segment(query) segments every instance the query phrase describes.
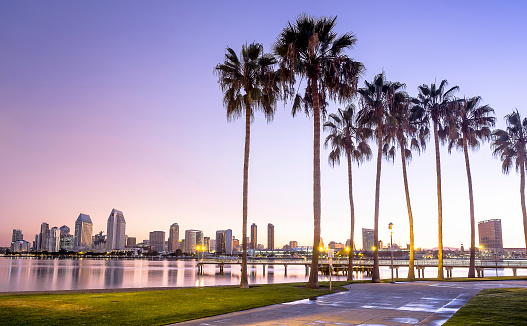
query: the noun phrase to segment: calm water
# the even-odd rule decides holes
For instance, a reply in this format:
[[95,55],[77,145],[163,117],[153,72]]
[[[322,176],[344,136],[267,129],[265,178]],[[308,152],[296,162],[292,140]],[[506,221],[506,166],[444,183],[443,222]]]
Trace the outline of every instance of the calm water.
[[[88,289],[163,287],[213,286],[218,285],[235,285],[240,283],[240,265],[225,265],[223,274],[219,274],[219,268],[213,265],[205,265],[203,276],[197,274],[196,261],[190,260],[163,260],[73,259],[52,259],[14,258],[0,257],[0,292],[69,290]],[[248,265],[250,284],[297,282],[304,282],[308,279],[303,266],[288,266],[286,276],[283,265],[277,265],[273,268],[268,266],[264,274],[261,266],[254,266]],[[436,277],[438,268],[430,268],[425,269],[425,277]],[[462,277],[467,275],[467,268],[455,268],[453,274]],[[386,267],[381,267],[381,278],[390,278],[390,270]],[[512,275],[511,269],[498,269],[498,275]],[[485,276],[495,276],[495,269],[485,269]],[[367,279],[366,274],[360,273],[354,273],[355,279]],[[405,277],[407,273],[407,268],[399,268],[399,277]],[[345,280],[344,276],[331,276],[333,280]],[[518,275],[527,275],[527,270],[518,269]],[[319,275],[319,281],[329,280],[327,276]]]

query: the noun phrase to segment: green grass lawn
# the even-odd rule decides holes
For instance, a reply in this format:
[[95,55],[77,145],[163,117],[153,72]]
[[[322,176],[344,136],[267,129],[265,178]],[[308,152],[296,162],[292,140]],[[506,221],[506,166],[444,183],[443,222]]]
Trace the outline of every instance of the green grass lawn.
[[474,297],[464,306],[444,325],[449,326],[464,325],[527,325],[527,289],[523,288],[509,288],[505,289],[496,289],[482,290],[479,294]]
[[[226,313],[317,296],[330,293],[329,289],[323,288],[316,290],[305,288],[305,283],[291,283],[287,284],[255,285],[248,289],[240,289],[236,287],[221,287],[187,288],[157,291],[102,293],[33,294],[0,295],[0,325],[161,325],[189,320]],[[343,290],[340,286],[350,282],[333,282],[333,290]],[[328,286],[327,282],[321,282],[320,287]]]

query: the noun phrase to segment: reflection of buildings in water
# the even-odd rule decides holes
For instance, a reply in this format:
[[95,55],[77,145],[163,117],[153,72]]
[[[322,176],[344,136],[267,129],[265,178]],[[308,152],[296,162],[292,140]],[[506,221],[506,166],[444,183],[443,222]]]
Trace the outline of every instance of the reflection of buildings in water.
[[168,271],[168,285],[171,286],[175,286],[177,285],[178,269],[176,268],[170,268]]
[[163,269],[155,268],[149,268],[148,272],[147,283],[150,286],[158,286],[162,285],[163,277],[164,272]]
[[77,259],[79,260],[73,260],[72,268],[72,289],[84,289],[93,288],[100,284],[99,279],[92,277],[91,268],[92,265],[90,260]]
[[272,269],[268,269],[267,272],[267,283],[274,283],[274,270]]
[[107,267],[105,268],[104,281],[105,288],[118,288],[122,286],[123,282],[123,272],[124,270],[122,261],[118,260],[116,261],[112,261],[111,266],[110,268]]

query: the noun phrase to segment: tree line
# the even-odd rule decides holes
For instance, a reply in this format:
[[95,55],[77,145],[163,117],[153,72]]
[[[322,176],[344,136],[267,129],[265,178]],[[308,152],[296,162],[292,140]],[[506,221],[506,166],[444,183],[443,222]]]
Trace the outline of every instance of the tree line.
[[[525,203],[525,171],[527,135],[527,119],[522,119],[517,109],[505,117],[507,128],[493,130],[495,123],[494,110],[488,105],[483,105],[481,97],[459,98],[453,95],[460,90],[458,86],[448,88],[448,80],[419,86],[417,97],[412,97],[405,91],[405,83],[388,81],[383,71],[370,81],[364,81],[364,87],[359,87],[359,80],[365,72],[365,66],[346,54],[358,41],[352,32],[340,35],[335,32],[336,17],[313,17],[303,13],[294,21],[288,22],[274,43],[272,53],[265,53],[261,43],[243,44],[239,55],[232,48],[227,47],[224,62],[214,67],[222,93],[228,121],[245,117],[245,131],[242,215],[242,267],[240,288],[248,288],[247,271],[247,244],[248,182],[251,125],[256,111],[261,111],[268,122],[272,120],[279,100],[291,105],[293,117],[302,111],[313,119],[313,206],[314,226],[313,253],[307,288],[318,288],[318,260],[320,255],[321,211],[320,159],[321,127],[328,132],[323,145],[331,148],[328,159],[330,166],[339,165],[343,156],[347,164],[351,229],[350,242],[354,241],[354,210],[352,178],[352,161],[360,164],[374,157],[369,141],[377,144],[374,222],[374,244],[378,242],[381,165],[382,157],[393,160],[399,151],[402,164],[402,172],[410,229],[410,257],[408,279],[414,279],[414,245],[413,218],[406,168],[412,157],[412,153],[424,150],[430,137],[434,138],[437,188],[438,232],[438,278],[443,279],[442,209],[440,144],[446,144],[449,152],[454,148],[461,150],[464,154],[469,196],[471,239],[468,277],[475,277],[475,224],[473,195],[469,156],[470,150],[478,149],[482,142],[491,141],[494,156],[501,158],[503,172],[508,173],[513,164],[520,173],[520,192],[525,238],[527,245],[527,215]],[[373,248],[374,261],[372,282],[380,282],[378,246]],[[345,107],[328,115],[326,109],[330,100]],[[353,267],[353,250],[349,250],[349,271]],[[348,280],[352,279],[352,273],[348,273]]]

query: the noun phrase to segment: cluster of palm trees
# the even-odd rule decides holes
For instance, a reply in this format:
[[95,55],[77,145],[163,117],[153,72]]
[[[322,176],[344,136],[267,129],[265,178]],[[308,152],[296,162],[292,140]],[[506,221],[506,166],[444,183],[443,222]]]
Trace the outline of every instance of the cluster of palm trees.
[[[374,243],[378,243],[378,232],[381,162],[383,157],[394,160],[398,149],[401,155],[403,176],[410,230],[410,262],[408,278],[414,279],[414,246],[413,221],[406,167],[414,152],[424,150],[432,127],[435,146],[437,182],[439,251],[438,278],[443,279],[441,175],[439,141],[448,143],[449,153],[454,146],[464,152],[469,193],[471,231],[471,243],[469,277],[475,277],[475,224],[472,185],[469,160],[469,149],[477,149],[482,142],[493,139],[494,154],[502,159],[505,173],[514,162],[521,175],[521,198],[527,244],[527,216],[524,201],[525,167],[527,136],[527,119],[522,122],[517,110],[506,117],[508,127],[506,131],[500,130],[490,131],[495,122],[492,108],[481,104],[481,97],[457,99],[452,94],[460,89],[456,86],[447,89],[447,81],[420,86],[418,96],[414,98],[404,92],[405,84],[386,80],[384,72],[375,76],[372,82],[365,81],[364,88],[358,88],[358,81],[364,71],[363,64],[351,58],[344,52],[354,46],[356,39],[352,33],[338,35],[334,30],[337,17],[317,18],[304,14],[293,22],[289,22],[278,37],[273,47],[273,54],[264,53],[263,46],[257,43],[243,46],[239,56],[228,47],[224,62],[214,67],[223,95],[223,100],[229,121],[245,115],[246,124],[243,184],[242,269],[240,287],[247,288],[247,242],[248,173],[250,140],[250,127],[255,111],[261,110],[268,121],[272,120],[278,101],[292,102],[292,116],[302,110],[313,119],[313,201],[314,223],[313,251],[308,288],[318,288],[318,265],[320,237],[321,205],[320,167],[321,119],[326,117],[328,101],[338,102],[346,107],[330,115],[322,127],[329,132],[323,145],[331,147],[328,160],[331,165],[340,164],[340,158],[345,155],[347,161],[351,225],[350,242],[354,240],[354,210],[352,180],[352,161],[361,163],[371,158],[373,153],[367,141],[372,140],[377,144],[377,162],[374,220]],[[373,282],[380,282],[378,248],[374,247]],[[353,250],[349,251],[349,271],[353,265]],[[353,102],[360,104],[358,110]],[[349,280],[353,273],[348,273]]]

